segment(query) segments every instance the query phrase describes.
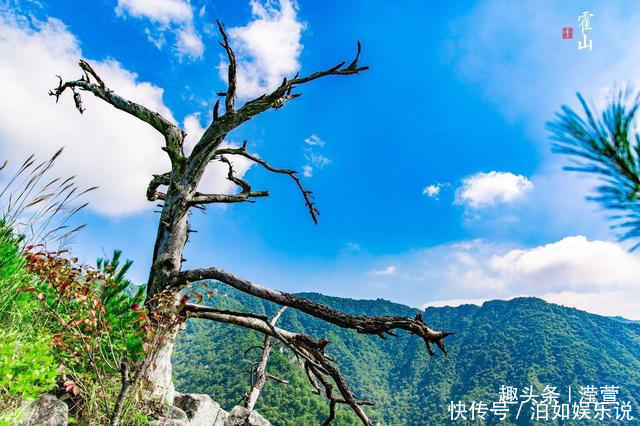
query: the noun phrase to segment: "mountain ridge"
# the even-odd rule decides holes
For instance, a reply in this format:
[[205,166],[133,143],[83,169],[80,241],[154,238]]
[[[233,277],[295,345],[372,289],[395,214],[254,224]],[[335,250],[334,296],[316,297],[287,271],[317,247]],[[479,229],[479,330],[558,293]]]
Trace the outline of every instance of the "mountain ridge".
[[[585,385],[620,385],[619,397],[630,401],[635,415],[640,414],[638,400],[640,393],[640,324],[628,323],[533,298],[523,297],[509,300],[486,301],[482,306],[468,304],[456,307],[428,307],[424,312],[424,319],[432,328],[455,332],[447,341],[449,356],[429,357],[419,339],[404,332],[385,340],[344,330],[288,308],[279,323],[280,327],[329,339],[327,351],[338,360],[341,371],[358,397],[376,402],[376,407],[367,410],[373,421],[391,425],[420,424],[441,424],[449,422],[448,407],[451,401],[497,401],[499,386],[551,385],[563,389]],[[224,406],[235,404],[248,389],[247,375],[237,357],[238,348],[261,343],[262,336],[234,326],[189,320],[184,335],[185,344],[178,343],[174,360],[178,390],[208,393]],[[276,424],[320,424],[326,415],[326,403],[311,393],[305,377],[290,356],[284,351],[274,353],[269,367],[280,377],[293,377],[292,386],[284,387],[269,382],[256,409]],[[297,294],[348,313],[360,315],[413,315],[421,310],[382,299],[357,300],[306,292]],[[206,303],[217,307],[273,315],[277,309],[276,305],[257,299],[218,283],[209,283],[218,293]],[[359,424],[347,410],[342,409],[336,425]],[[208,376],[191,368],[199,362],[216,366],[216,372]],[[521,418],[514,424],[533,424],[531,420]],[[495,424],[493,417],[485,424]]]

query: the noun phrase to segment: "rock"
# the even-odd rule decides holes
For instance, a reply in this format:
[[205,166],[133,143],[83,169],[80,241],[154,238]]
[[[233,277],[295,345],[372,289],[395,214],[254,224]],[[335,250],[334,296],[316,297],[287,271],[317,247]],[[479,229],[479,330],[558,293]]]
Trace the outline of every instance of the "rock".
[[191,426],[213,426],[220,410],[220,405],[212,400],[207,394],[178,394],[175,395],[174,401],[174,405],[185,412],[189,420]]
[[154,421],[149,422],[149,426],[189,426],[190,424],[189,420],[185,412],[179,408],[172,406],[167,409],[165,414],[159,419]]
[[150,421],[147,426],[189,426],[189,423],[182,420],[170,419],[161,419],[163,420],[158,420]]
[[62,426],[67,425],[68,415],[68,405],[51,394],[43,394],[37,399],[24,402],[20,409],[22,413],[18,421],[14,422],[12,426],[33,426],[37,425],[52,426]]
[[243,426],[247,425],[254,426],[271,426],[271,423],[267,420],[263,418],[260,414],[255,411],[250,411],[244,407],[240,406],[235,406],[229,413],[227,418],[224,423],[224,426]]
[[229,415],[229,413],[222,409],[219,409],[217,416],[213,425],[214,426],[225,426],[225,424]]

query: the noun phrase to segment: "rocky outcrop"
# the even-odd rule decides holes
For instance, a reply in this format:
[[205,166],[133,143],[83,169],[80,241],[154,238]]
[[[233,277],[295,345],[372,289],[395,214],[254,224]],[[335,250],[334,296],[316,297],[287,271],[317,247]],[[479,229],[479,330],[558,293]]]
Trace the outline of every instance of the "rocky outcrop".
[[250,411],[246,408],[241,406],[235,406],[228,414],[228,416],[224,423],[224,426],[244,426],[248,425],[253,426],[271,426],[271,423],[263,417],[256,411]]
[[[163,418],[150,423],[149,426],[264,426],[271,426],[271,423],[255,411],[250,411],[242,406],[235,406],[229,413],[221,408],[219,404],[211,399],[208,395],[202,394],[183,394],[175,393],[174,404],[171,412],[164,415]],[[175,413],[183,413],[178,415]]]
[[68,415],[68,405],[51,394],[43,394],[37,399],[24,402],[20,409],[21,414],[18,420],[13,423],[12,426],[62,426],[67,425]]
[[213,426],[220,410],[220,405],[212,400],[207,394],[176,394],[174,400],[174,405],[185,412],[191,426]]
[[189,426],[190,424],[187,414],[179,408],[171,405],[160,419],[149,422],[149,426]]

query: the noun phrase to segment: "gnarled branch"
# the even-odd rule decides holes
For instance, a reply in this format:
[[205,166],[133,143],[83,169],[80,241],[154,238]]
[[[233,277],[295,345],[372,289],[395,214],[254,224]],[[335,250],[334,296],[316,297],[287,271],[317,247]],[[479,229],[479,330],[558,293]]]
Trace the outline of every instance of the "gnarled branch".
[[235,194],[204,194],[196,192],[190,201],[190,205],[198,205],[214,203],[226,203],[249,202],[254,202],[249,198],[266,197],[269,195],[268,191],[252,191],[250,184],[246,181],[235,176],[232,163],[225,156],[219,156],[216,160],[226,163],[228,167],[227,179],[242,188],[242,192]]
[[229,61],[228,70],[228,86],[227,90],[224,94],[225,98],[225,108],[227,112],[233,111],[234,107],[237,77],[236,76],[236,62],[235,55],[229,43],[227,34],[224,29],[224,24],[217,20],[216,22],[218,26],[219,31],[223,38],[223,41],[218,43],[225,49]]
[[[79,79],[64,82],[59,75],[59,86],[49,91],[49,95],[55,97],[57,102],[66,89],[72,90],[75,106],[81,114],[85,111],[80,94],[77,90],[91,92],[95,96],[110,104],[114,107],[127,113],[149,124],[164,136],[167,145],[163,148],[168,153],[173,162],[182,159],[182,142],[185,134],[177,126],[157,112],[151,110],[144,106],[124,98],[109,89],[88,62],[80,59],[79,65],[84,74]],[[91,82],[92,77],[97,83]]]
[[395,335],[393,330],[398,329],[405,330],[422,338],[430,355],[436,355],[430,345],[435,344],[446,355],[444,339],[454,333],[432,330],[422,319],[421,314],[413,318],[398,316],[356,316],[344,313],[304,298],[288,293],[265,287],[234,275],[221,269],[212,267],[200,269],[188,270],[177,273],[172,277],[172,285],[180,288],[191,282],[209,279],[216,280],[229,285],[243,292],[275,303],[284,306],[288,306],[299,310],[307,314],[344,328],[355,329],[358,333],[376,335],[382,337],[386,334]]
[[247,152],[246,147],[247,143],[246,140],[240,148],[221,148],[216,150],[216,155],[228,154],[229,155],[239,155],[249,159],[256,163],[257,163],[269,171],[290,176],[294,181],[303,195],[305,202],[314,223],[318,223],[317,217],[320,213],[312,199],[312,191],[306,190],[303,186],[297,175],[298,172],[292,170],[275,168],[259,157],[258,155]]
[[[341,76],[348,75],[353,75],[369,69],[368,66],[359,66],[358,62],[361,51],[361,45],[358,40],[356,56],[349,65],[345,66],[345,61],[323,71],[316,72],[304,77],[295,76],[291,81],[285,77],[281,85],[271,92],[247,102],[239,109],[226,111],[225,114],[214,119],[192,151],[191,158],[209,154],[218,147],[224,138],[230,131],[259,114],[271,108],[277,109],[281,107],[288,101],[300,96],[300,94],[291,92],[298,86],[326,76],[333,75]],[[227,103],[229,98],[229,89],[225,94]],[[223,42],[223,47],[229,52],[226,48]]]

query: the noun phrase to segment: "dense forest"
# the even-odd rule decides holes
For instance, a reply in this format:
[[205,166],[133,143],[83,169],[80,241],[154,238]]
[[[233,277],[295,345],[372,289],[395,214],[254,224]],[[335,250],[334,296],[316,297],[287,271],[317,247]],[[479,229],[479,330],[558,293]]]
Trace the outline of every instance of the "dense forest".
[[[630,400],[633,413],[640,413],[640,325],[547,303],[537,298],[520,298],[509,301],[490,301],[481,306],[466,305],[455,308],[428,308],[424,315],[427,322],[441,324],[444,329],[457,331],[450,339],[448,356],[428,357],[417,337],[404,333],[393,341],[362,335],[330,325],[294,310],[286,310],[279,322],[283,328],[328,337],[331,341],[327,351],[340,362],[341,370],[360,398],[376,402],[376,406],[366,408],[374,423],[394,425],[436,425],[450,422],[448,408],[451,401],[497,401],[500,384],[520,389],[530,385],[540,392],[545,385],[557,387],[561,401],[566,401],[568,386],[577,395],[580,386],[619,385],[618,400]],[[189,319],[186,329],[180,337],[174,357],[176,387],[184,392],[206,392],[227,409],[238,403],[249,388],[248,363],[260,354],[246,350],[262,341],[261,335],[235,326]],[[289,386],[269,381],[255,408],[277,425],[320,424],[326,415],[326,404],[322,398],[313,394],[301,368],[289,352],[275,350],[268,367],[271,373],[291,381]],[[349,313],[376,315],[415,315],[418,310],[384,300],[355,300],[331,297],[306,292],[303,296]],[[277,306],[210,281],[209,286],[215,293],[207,303],[226,309],[242,310],[271,315],[277,310]],[[355,416],[343,409],[336,424],[357,424]],[[522,415],[515,424],[534,424],[529,415]],[[487,424],[497,423],[497,418],[489,416]],[[617,424],[614,418],[606,424]]]

